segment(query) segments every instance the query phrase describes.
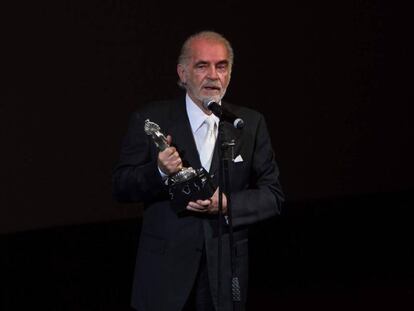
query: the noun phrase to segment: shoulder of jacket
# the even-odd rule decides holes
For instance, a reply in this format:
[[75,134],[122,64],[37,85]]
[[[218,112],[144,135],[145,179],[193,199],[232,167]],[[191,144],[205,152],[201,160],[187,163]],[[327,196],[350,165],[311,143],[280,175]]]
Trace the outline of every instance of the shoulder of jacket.
[[239,105],[232,104],[227,102],[223,102],[223,103],[230,111],[244,119],[257,122],[261,119],[264,118],[262,113],[254,109]]

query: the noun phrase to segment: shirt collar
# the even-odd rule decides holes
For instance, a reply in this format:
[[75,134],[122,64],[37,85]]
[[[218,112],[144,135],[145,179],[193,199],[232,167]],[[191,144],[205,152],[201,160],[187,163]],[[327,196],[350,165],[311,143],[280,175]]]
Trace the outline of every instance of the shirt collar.
[[[194,134],[201,126],[205,120],[210,115],[205,114],[203,110],[195,103],[194,102],[187,93],[186,96],[186,108],[192,130]],[[219,118],[213,114],[211,115],[215,122],[218,128]]]

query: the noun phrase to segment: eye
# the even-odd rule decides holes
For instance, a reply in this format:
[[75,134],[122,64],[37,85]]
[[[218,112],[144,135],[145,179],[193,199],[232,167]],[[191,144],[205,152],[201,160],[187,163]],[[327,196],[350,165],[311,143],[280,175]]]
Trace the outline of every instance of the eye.
[[218,69],[216,70],[222,71],[222,72],[227,70],[228,68],[228,64],[226,63],[220,63],[218,64],[217,64],[216,68]]
[[208,66],[204,63],[200,63],[196,65],[196,69],[204,69]]

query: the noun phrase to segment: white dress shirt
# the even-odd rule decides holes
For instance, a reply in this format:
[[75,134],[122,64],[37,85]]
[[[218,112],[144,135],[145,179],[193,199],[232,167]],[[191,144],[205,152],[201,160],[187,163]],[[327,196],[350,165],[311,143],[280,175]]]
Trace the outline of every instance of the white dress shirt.
[[[219,118],[213,114],[209,115],[204,112],[198,105],[194,103],[187,93],[186,98],[186,108],[192,131],[198,152],[201,153],[201,149],[204,143],[207,134],[208,126],[204,122],[208,117],[212,118],[215,124],[215,128],[218,129]],[[217,139],[217,130],[215,132],[215,136]]]

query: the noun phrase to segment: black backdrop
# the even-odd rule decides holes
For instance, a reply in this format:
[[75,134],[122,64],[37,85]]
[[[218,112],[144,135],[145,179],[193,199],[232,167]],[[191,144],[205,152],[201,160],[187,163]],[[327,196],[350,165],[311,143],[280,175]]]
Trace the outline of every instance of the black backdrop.
[[0,140],[0,310],[47,310],[128,310],[135,255],[140,227],[140,206],[115,204],[111,197],[111,171],[116,162],[129,115],[145,101],[173,97],[182,93],[176,85],[175,61],[182,41],[196,30],[211,29],[223,33],[233,44],[236,53],[234,71],[227,101],[252,107],[265,114],[281,172],[281,181],[288,198],[281,216],[253,226],[250,231],[250,267],[249,310],[413,310],[414,255],[413,236],[413,169],[412,82],[413,62],[411,10],[379,0],[354,1],[300,0],[269,3],[232,1],[182,2],[115,0],[34,1],[2,2],[0,12],[1,45]]
[[252,107],[265,114],[282,174],[281,179],[289,201],[408,191],[413,190],[413,152],[410,148],[413,136],[409,106],[413,96],[408,92],[411,62],[408,45],[400,45],[409,33],[408,20],[394,17],[381,1],[284,1],[272,4],[252,3],[242,4],[238,1],[212,1],[201,4],[186,2],[89,0],[85,1],[24,1],[2,4],[2,73],[4,78],[0,112],[2,141],[1,166],[2,185],[0,227],[2,233],[50,226],[93,222],[135,217],[140,213],[139,207],[118,205],[111,198],[111,171],[116,161],[129,114],[147,100],[168,98],[182,94],[176,84],[175,64],[181,43],[190,33],[207,28],[220,32],[232,42],[235,52],[235,65],[227,100]]

